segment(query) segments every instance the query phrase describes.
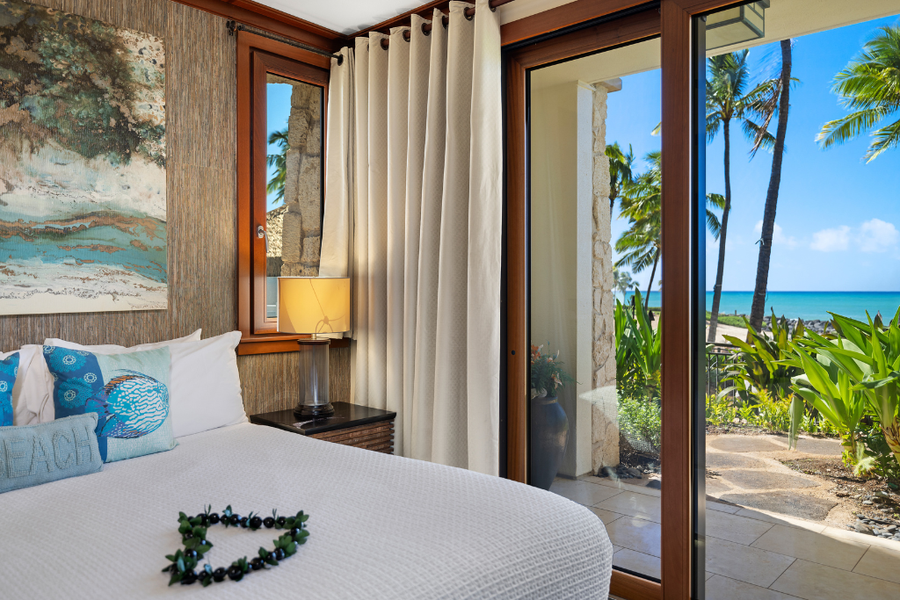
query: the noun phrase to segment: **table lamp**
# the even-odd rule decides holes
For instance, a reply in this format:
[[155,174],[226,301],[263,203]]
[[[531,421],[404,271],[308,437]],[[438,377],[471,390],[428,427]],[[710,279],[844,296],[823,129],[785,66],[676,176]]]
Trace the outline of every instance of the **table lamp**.
[[323,334],[342,333],[350,330],[350,278],[278,277],[277,330],[284,333],[312,334],[312,337],[298,340],[300,347],[300,400],[293,412],[298,419],[331,416],[335,411],[329,400],[329,352],[330,338],[319,337]]

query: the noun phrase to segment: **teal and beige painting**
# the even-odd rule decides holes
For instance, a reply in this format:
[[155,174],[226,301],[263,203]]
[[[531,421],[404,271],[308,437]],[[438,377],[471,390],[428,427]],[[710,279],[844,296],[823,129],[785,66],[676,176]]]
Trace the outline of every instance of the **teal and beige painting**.
[[167,305],[165,126],[165,54],[163,41],[154,36],[16,0],[0,0],[0,314],[64,313],[166,309]]

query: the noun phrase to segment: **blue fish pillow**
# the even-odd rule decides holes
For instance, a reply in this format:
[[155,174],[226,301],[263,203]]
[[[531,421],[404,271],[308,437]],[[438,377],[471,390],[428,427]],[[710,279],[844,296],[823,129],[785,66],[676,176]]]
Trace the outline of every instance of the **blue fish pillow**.
[[18,371],[19,361],[19,353],[15,352],[0,361],[0,426],[13,426],[13,416],[12,393]]
[[43,353],[54,381],[53,398],[56,419],[92,412],[98,415],[97,434],[99,450],[104,462],[118,461],[172,449],[177,445],[173,435],[169,405],[169,383],[170,355],[168,347],[153,350],[111,355],[96,354],[86,351],[44,345]]

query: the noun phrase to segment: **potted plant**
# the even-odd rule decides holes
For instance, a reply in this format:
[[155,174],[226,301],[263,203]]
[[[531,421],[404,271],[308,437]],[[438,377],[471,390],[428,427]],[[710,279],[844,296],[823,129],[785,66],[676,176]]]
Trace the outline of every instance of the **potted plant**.
[[531,346],[531,436],[530,481],[532,485],[545,489],[549,489],[556,475],[567,445],[568,423],[566,414],[558,402],[558,392],[566,384],[575,380],[563,370],[558,350],[555,355],[544,354],[542,350],[543,346]]

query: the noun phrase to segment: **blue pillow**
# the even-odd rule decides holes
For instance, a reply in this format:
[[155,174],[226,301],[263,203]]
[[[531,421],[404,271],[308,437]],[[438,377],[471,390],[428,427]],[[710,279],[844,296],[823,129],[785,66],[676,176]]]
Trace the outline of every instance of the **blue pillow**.
[[102,465],[96,434],[97,414],[90,413],[40,424],[15,427],[0,427],[0,493],[66,478],[101,471]]
[[168,347],[146,351],[107,355],[44,345],[43,353],[54,381],[53,398],[56,418],[95,412],[98,416],[96,431],[101,456],[106,463],[173,449],[176,444],[172,431],[168,386],[169,381],[170,355]]
[[12,393],[18,371],[19,361],[19,353],[15,352],[6,358],[0,361],[0,427],[13,426],[13,416]]

